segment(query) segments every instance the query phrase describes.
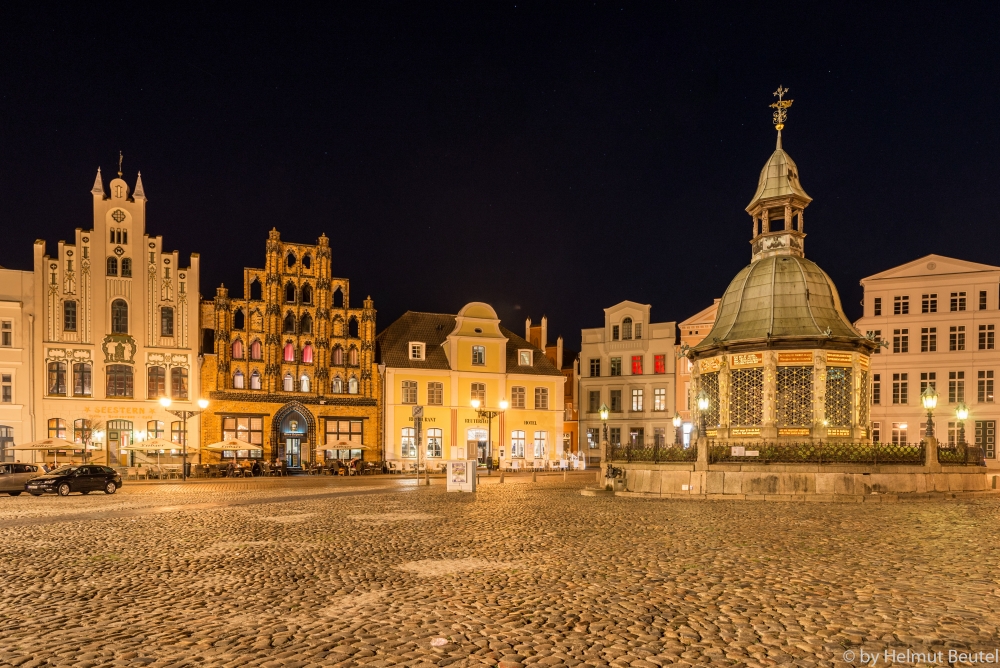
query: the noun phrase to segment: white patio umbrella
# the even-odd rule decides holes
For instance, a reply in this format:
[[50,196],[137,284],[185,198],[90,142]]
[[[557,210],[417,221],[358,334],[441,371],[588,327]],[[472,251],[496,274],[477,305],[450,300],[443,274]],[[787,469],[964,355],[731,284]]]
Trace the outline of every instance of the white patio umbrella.
[[52,450],[56,451],[54,462],[57,464],[57,450],[72,450],[83,449],[83,444],[74,443],[60,438],[46,438],[15,446],[11,449],[16,450],[24,450],[45,451]]
[[159,456],[161,450],[171,450],[180,447],[176,443],[160,437],[149,439],[128,445],[123,447],[124,450],[145,451],[143,452],[155,451],[157,456],[157,467],[160,463]]
[[236,438],[231,438],[203,446],[206,449],[212,451],[219,451],[232,450],[234,453],[234,464],[236,461],[236,451],[243,449],[249,450],[252,449],[257,449],[260,447]]

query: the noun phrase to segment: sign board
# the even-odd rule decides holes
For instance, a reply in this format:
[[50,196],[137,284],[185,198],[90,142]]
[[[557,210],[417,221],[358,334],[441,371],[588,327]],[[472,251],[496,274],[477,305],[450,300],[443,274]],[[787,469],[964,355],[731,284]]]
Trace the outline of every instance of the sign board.
[[742,354],[732,354],[730,360],[730,366],[735,368],[753,366],[759,365],[763,363],[763,353],[744,353]]
[[761,431],[759,427],[735,427],[730,429],[730,436],[759,436]]
[[845,437],[851,435],[851,430],[848,428],[828,428],[827,433],[828,436]]
[[707,373],[717,371],[721,369],[721,357],[712,357],[714,358],[704,359],[699,361],[699,371],[702,373]]
[[448,492],[456,491],[461,492],[476,492],[477,460],[454,460],[447,463],[446,476],[447,474],[446,487]]
[[813,352],[789,352],[787,353],[779,353],[777,361],[778,365],[809,365],[813,364]]
[[827,365],[832,366],[852,366],[853,362],[851,353],[841,353],[831,352],[827,354]]
[[801,428],[795,427],[793,428],[779,428],[778,433],[779,436],[806,436],[810,435],[810,429],[805,427]]
[[424,406],[412,406],[412,417],[417,418],[423,418],[424,414]]

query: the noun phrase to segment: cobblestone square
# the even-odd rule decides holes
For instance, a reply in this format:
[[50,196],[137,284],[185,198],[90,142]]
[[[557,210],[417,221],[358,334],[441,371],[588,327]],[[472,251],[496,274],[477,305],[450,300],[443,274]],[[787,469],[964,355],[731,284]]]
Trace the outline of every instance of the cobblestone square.
[[268,666],[369,665],[540,666],[789,665],[844,665],[845,651],[992,649],[1000,645],[999,500],[855,504],[672,501],[580,496],[579,490],[594,479],[587,476],[508,477],[503,485],[485,477],[477,495],[447,494],[441,479],[426,487],[401,477],[276,479],[147,484],[128,483],[116,496],[0,497],[0,563],[6,576],[0,600],[0,666]]

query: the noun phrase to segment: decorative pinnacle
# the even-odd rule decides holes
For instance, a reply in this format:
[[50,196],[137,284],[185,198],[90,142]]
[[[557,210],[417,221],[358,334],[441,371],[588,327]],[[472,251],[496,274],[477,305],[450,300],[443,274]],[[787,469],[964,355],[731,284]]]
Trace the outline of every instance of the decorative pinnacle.
[[122,166],[123,156],[121,151],[120,150],[119,156],[118,177],[121,178],[122,176]]
[[792,106],[794,100],[783,100],[783,96],[790,90],[779,85],[779,88],[772,94],[778,98],[778,102],[768,105],[776,110],[773,113],[773,122],[776,128],[779,132],[783,129],[785,121],[787,117],[787,109]]

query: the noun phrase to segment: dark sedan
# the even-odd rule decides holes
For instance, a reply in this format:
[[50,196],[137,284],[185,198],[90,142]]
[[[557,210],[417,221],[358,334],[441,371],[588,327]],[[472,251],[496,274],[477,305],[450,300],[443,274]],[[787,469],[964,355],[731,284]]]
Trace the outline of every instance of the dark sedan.
[[63,466],[49,473],[33,479],[26,484],[25,488],[28,493],[34,496],[39,496],[45,493],[56,493],[62,496],[66,496],[73,492],[87,494],[92,491],[102,491],[107,494],[114,494],[122,484],[122,480],[119,474],[112,468],[98,465],[85,465],[81,466]]

